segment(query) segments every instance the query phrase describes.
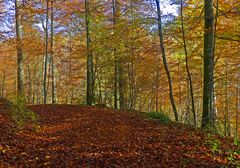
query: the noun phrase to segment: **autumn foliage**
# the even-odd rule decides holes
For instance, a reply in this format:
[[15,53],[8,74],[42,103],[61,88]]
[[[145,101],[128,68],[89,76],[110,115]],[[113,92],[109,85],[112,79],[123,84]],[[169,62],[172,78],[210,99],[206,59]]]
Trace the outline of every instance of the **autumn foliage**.
[[[1,134],[0,153],[0,162],[3,166],[27,164],[37,166],[50,166],[56,163],[65,167],[63,160],[67,160],[66,164],[73,165],[80,162],[85,166],[92,165],[111,167],[117,166],[124,167],[129,164],[132,168],[138,164],[143,167],[148,167],[154,164],[170,167],[178,165],[209,166],[234,165],[237,157],[226,149],[235,149],[228,142],[222,147],[224,139],[215,140],[211,137],[213,151],[207,141],[207,134],[195,129],[203,127],[207,130],[239,141],[240,129],[240,35],[240,5],[239,0],[169,0],[71,0],[67,1],[57,0],[28,1],[24,0],[0,1],[0,97],[12,101],[15,105],[21,97],[25,100],[24,111],[28,104],[39,115],[40,125],[32,130],[26,129],[18,133],[12,132],[11,126],[36,114],[22,113],[25,118],[20,116],[19,107],[13,108],[9,115],[5,115],[9,107],[4,105],[0,109]],[[179,121],[174,124],[164,125],[142,119],[136,115],[140,112],[147,112],[149,117],[163,117],[168,120]],[[206,12],[206,1],[211,5],[208,9],[211,13]],[[128,114],[117,110],[135,112],[136,114]],[[206,29],[206,21],[210,21],[209,28]],[[27,145],[28,140],[32,142],[32,146]],[[180,124],[185,124],[194,128],[189,128]],[[116,147],[117,138],[121,140]],[[27,128],[32,125],[26,122]],[[207,84],[205,76],[209,80]],[[108,110],[96,108],[101,107]],[[114,109],[115,113],[109,109]]]

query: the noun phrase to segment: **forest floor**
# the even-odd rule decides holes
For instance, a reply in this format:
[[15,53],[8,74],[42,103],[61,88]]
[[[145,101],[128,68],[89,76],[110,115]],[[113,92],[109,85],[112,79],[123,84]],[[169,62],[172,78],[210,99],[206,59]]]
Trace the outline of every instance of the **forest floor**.
[[139,114],[127,112],[115,112],[111,110],[94,107],[83,107],[72,105],[35,105],[28,107],[39,115],[39,125],[37,130],[26,128],[20,131],[14,131],[13,126],[8,115],[9,109],[6,104],[0,103],[0,167],[31,167],[35,168],[40,167],[92,167],[117,168],[130,167],[135,168],[139,167],[146,168],[157,167],[166,168],[177,167],[236,167],[240,160],[240,155],[233,156],[230,151],[237,150],[230,139],[222,138],[212,135],[212,137],[200,130],[194,129],[184,125],[175,123],[163,124],[144,118]]

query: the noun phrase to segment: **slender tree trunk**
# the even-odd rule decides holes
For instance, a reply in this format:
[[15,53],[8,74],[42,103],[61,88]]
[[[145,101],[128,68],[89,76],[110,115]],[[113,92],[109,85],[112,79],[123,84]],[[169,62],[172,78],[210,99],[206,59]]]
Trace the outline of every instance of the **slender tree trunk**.
[[[119,73],[119,78],[118,82],[119,88],[119,101],[120,109],[123,110],[125,109],[125,81],[123,67],[123,61],[118,55],[117,59],[118,59],[117,61]],[[119,12],[118,0],[114,0],[116,1],[115,6],[115,18],[118,18],[119,16],[119,14],[120,10]]]
[[53,45],[54,41],[54,12],[53,10],[54,6],[53,8],[54,3],[53,0],[51,0],[51,36],[50,40],[51,40],[50,44],[51,64],[52,84],[52,104],[55,104],[56,102],[55,86],[55,81],[54,66],[54,56],[53,47],[54,43]]
[[27,74],[28,84],[28,95],[27,100],[28,98],[28,103],[33,103],[31,101],[32,87],[31,72],[30,64],[28,60],[27,68],[28,76]]
[[157,7],[158,21],[158,31],[160,40],[160,44],[162,55],[163,62],[165,70],[167,75],[169,86],[169,95],[173,111],[175,117],[175,121],[178,121],[178,115],[177,110],[174,99],[172,85],[172,81],[166,57],[164,44],[163,37],[162,22],[160,6],[159,0],[155,0],[156,2]]
[[[239,136],[238,134],[239,124],[239,118],[240,104],[239,100],[240,98],[240,83],[237,84],[237,88],[236,95],[237,93],[236,102],[236,113],[235,128],[235,136],[238,140]],[[240,73],[238,75],[240,80]]]
[[215,128],[215,122],[217,121],[215,121],[217,117],[215,105],[215,98],[214,83],[215,85],[214,78],[214,73],[215,61],[214,63],[215,59],[216,43],[216,36],[217,28],[218,14],[219,10],[218,9],[219,4],[218,0],[216,0],[216,10],[215,17],[214,30],[213,47],[213,56],[212,61],[213,61],[212,65],[213,63],[213,68],[211,76],[211,80],[212,84],[211,89],[212,93],[211,96],[212,96],[210,100],[211,101],[210,104],[211,108],[209,109],[213,110],[211,112],[211,116],[210,116],[212,127]]
[[22,96],[24,95],[23,84],[23,57],[22,44],[22,40],[21,33],[22,35],[21,25],[20,21],[21,15],[19,11],[19,4],[18,0],[15,0],[15,15],[16,33],[16,37],[17,55],[17,90],[18,96]]
[[206,128],[207,126],[211,126],[211,116],[212,108],[211,104],[213,83],[213,69],[214,69],[213,65],[214,61],[213,54],[213,50],[214,30],[214,21],[213,0],[204,0],[204,18],[205,22],[204,29],[204,77],[203,106],[202,124],[202,128]]
[[228,126],[229,120],[229,95],[228,91],[229,93],[228,88],[228,64],[226,61],[225,68],[225,76],[226,74],[225,79],[225,101],[224,105],[225,103],[224,114],[224,135],[227,136],[229,131],[227,130],[229,130]]
[[[121,110],[125,109],[125,100],[124,87],[125,87],[123,71],[123,63],[118,54],[120,53],[118,51],[117,53],[117,48],[115,48],[115,53],[114,53],[116,61],[115,62],[115,72],[118,74],[115,74],[116,81],[118,85],[119,99],[119,106]],[[113,5],[114,25],[114,34],[116,39],[116,28],[117,20],[119,16],[119,11],[118,0],[114,0],[113,1]],[[115,46],[117,42],[115,38]],[[115,1],[115,4],[114,2]]]
[[[127,108],[131,110],[134,109],[135,105],[134,99],[135,95],[135,74],[134,70],[135,70],[134,66],[135,62],[135,46],[133,45],[134,41],[133,35],[130,35],[130,45],[125,46],[128,47],[130,51],[129,50],[130,56],[130,62],[128,64],[128,78],[129,94],[129,99]],[[133,10],[134,6],[133,1],[130,1],[130,5],[131,19],[131,23],[130,23],[132,26],[134,19],[134,15]],[[131,31],[134,31],[132,27],[131,25]]]
[[68,76],[67,80],[66,84],[67,82],[67,87],[68,89],[66,90],[69,90],[69,93],[66,95],[69,95],[71,98],[71,92],[73,88],[72,87],[70,83],[71,83],[72,69],[72,37],[70,37],[70,41],[68,42],[69,48],[69,57],[68,72]]
[[38,88],[41,88],[42,86],[42,81],[40,79],[44,78],[43,77],[43,72],[42,74],[43,70],[43,68],[41,65],[41,72],[38,73],[38,81],[39,79],[38,84],[37,82],[38,85],[37,92],[36,90],[37,94],[37,104],[39,104],[43,99],[41,90],[39,89]]
[[156,67],[157,65],[156,70],[156,92],[155,90],[156,94],[156,98],[155,96],[156,102],[156,106],[155,104],[156,108],[155,111],[158,112],[159,110],[159,88],[160,84],[159,86],[160,72],[160,59],[161,58],[157,57],[157,63]]
[[184,25],[183,8],[183,0],[181,0],[181,26],[182,32],[183,44],[185,56],[185,61],[187,73],[188,78],[189,82],[190,93],[191,99],[192,111],[194,122],[195,127],[197,123],[196,118],[195,107],[194,100],[194,96],[193,87],[191,75],[188,62],[188,54],[186,42],[185,33]]
[[116,41],[115,42],[116,29],[116,25],[117,15],[116,10],[117,0],[112,0],[112,4],[113,16],[113,23],[114,39],[114,47],[113,51],[114,57],[114,109],[117,110],[118,108],[118,87],[119,81],[118,83],[119,77],[118,75],[119,71],[119,67],[118,58],[116,54],[116,49],[115,45]]
[[135,98],[136,94],[135,81],[134,63],[134,53],[133,49],[134,50],[132,46],[131,47],[131,62],[128,63],[128,85],[129,89],[128,94],[128,105],[126,106],[124,106],[131,110],[133,110],[135,106]]
[[124,78],[123,73],[122,63],[119,62],[119,99],[120,109],[123,110],[125,109],[125,101],[124,88],[124,84],[125,86],[124,82]]
[[35,63],[33,74],[33,80],[32,85],[33,89],[31,90],[33,90],[32,95],[32,102],[34,105],[35,101],[35,97],[37,93],[38,88],[37,85],[38,81],[37,83],[37,76],[36,78],[37,74],[37,71],[38,73],[37,68],[37,64]]
[[89,7],[89,1],[87,0],[85,0],[85,18],[86,30],[86,34],[87,52],[87,84],[86,103],[87,105],[92,106],[94,98],[93,91],[93,54],[91,50],[92,50],[91,45],[90,27],[89,12],[90,14]]
[[1,96],[3,99],[5,95],[4,94],[5,88],[5,84],[6,72],[4,68],[2,76],[1,90]]
[[[115,57],[114,73],[114,109],[117,110],[118,108],[118,67],[117,62]],[[115,54],[115,51],[114,52]]]
[[47,70],[48,71],[47,74],[47,87],[46,92],[49,93],[50,80],[51,76],[51,57],[49,53],[48,59],[49,57],[48,61],[49,59]]
[[44,66],[44,75],[43,79],[44,77],[43,82],[43,103],[46,104],[47,102],[47,75],[48,59],[48,28],[49,12],[49,0],[46,0],[47,5],[46,6],[46,18],[45,33],[45,51]]
[[[181,108],[182,104],[182,96],[181,91],[182,93],[181,84],[182,77],[181,76],[180,65],[181,61],[180,60],[178,63],[178,93],[179,91],[178,98],[178,103],[180,106],[178,109],[179,114],[183,113],[182,112],[182,106]],[[188,109],[187,112],[188,113],[189,113]]]
[[102,93],[102,79],[101,74],[102,76],[102,70],[100,65],[99,58],[97,55],[95,61],[95,72],[96,76],[95,74],[96,78],[95,76],[96,79],[95,79],[97,86],[96,92],[97,96],[97,101],[95,101],[99,104],[103,104],[104,103]]

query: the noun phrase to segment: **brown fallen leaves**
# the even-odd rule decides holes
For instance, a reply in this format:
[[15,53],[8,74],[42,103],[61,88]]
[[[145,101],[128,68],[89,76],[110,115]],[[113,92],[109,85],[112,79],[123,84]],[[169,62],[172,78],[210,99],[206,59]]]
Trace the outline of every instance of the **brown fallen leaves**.
[[[200,131],[198,131],[180,124],[174,124],[164,125],[151,121],[145,120],[133,113],[121,112],[114,112],[109,110],[91,107],[82,107],[71,105],[38,105],[29,107],[40,115],[40,127],[37,132],[30,129],[25,129],[18,132],[13,132],[6,112],[8,109],[0,106],[0,167],[75,167],[107,167],[105,168],[139,167],[147,168],[156,167],[222,167],[226,166],[231,167],[236,167],[236,165],[231,165],[225,155],[213,154],[209,146],[205,143],[206,135]],[[226,148],[233,148],[232,144],[224,142]]]

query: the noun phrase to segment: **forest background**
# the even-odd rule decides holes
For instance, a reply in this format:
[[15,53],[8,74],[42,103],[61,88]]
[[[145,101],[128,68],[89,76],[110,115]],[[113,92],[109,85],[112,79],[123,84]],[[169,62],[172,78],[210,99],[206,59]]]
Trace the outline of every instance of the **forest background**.
[[[156,111],[161,112],[180,122],[197,126],[204,125],[205,118],[209,118],[209,124],[224,135],[239,136],[240,62],[240,0],[215,0],[212,4],[212,32],[212,63],[210,59],[210,71],[206,73],[206,56],[204,42],[206,38],[206,13],[203,0],[167,1],[125,0],[34,0],[30,1],[20,0],[0,0],[0,7],[0,89],[0,96],[14,101],[18,96],[24,96],[29,104],[44,104],[48,103],[71,104],[103,105],[114,109],[143,111],[148,112]],[[206,74],[210,74],[210,82],[212,87],[209,94],[210,107],[204,119],[204,81]],[[174,5],[174,11],[160,13],[159,10],[165,11]],[[163,5],[167,2],[172,5]]]

